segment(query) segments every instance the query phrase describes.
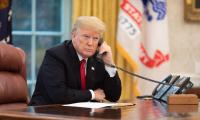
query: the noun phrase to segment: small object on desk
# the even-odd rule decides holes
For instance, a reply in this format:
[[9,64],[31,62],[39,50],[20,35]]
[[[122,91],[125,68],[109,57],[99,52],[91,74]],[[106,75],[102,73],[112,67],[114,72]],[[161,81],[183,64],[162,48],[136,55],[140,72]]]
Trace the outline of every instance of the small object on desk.
[[66,104],[62,106],[66,106],[76,107],[89,108],[96,108],[111,107],[117,107],[128,106],[132,106],[136,104],[132,103],[109,103],[111,102],[107,103],[93,102],[78,102],[80,103]]
[[146,99],[144,100],[148,99],[152,99],[152,95],[144,95],[140,96],[137,96],[138,99]]
[[173,104],[167,106],[168,113],[169,112],[183,113],[195,112],[198,112],[198,105],[179,105],[181,104],[177,105],[171,105]]
[[132,106],[136,104],[132,103],[116,103],[116,104],[112,106],[117,107]]
[[197,95],[193,94],[171,94],[173,95],[169,95],[168,98],[167,102],[168,104],[181,105],[198,105],[199,101]]

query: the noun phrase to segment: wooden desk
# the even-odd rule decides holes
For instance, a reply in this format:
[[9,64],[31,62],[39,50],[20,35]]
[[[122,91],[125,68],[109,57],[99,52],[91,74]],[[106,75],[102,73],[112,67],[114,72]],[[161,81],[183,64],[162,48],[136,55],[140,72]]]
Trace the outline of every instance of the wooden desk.
[[46,106],[32,107],[28,107],[23,109],[13,110],[1,111],[0,114],[0,119],[6,120],[27,119],[32,119],[56,120],[67,119],[72,120],[76,119],[83,120],[93,120],[108,119],[112,119],[133,120],[185,120],[200,120],[200,107],[197,105],[179,105],[169,106],[164,103],[161,103],[157,101],[153,100],[136,100],[136,105],[134,106],[118,107],[112,108],[110,107],[98,109],[81,108],[71,107],[65,107],[61,105],[52,105]]

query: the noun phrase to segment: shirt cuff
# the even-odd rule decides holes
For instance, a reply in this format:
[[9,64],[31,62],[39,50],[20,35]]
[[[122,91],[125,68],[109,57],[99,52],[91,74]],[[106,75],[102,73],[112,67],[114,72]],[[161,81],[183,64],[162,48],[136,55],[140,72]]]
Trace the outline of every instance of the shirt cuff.
[[94,100],[95,98],[95,96],[94,91],[90,89],[89,91],[90,91],[92,97],[91,100]]
[[116,73],[117,69],[112,67],[106,66],[105,64],[105,68],[108,73],[110,77],[114,77]]

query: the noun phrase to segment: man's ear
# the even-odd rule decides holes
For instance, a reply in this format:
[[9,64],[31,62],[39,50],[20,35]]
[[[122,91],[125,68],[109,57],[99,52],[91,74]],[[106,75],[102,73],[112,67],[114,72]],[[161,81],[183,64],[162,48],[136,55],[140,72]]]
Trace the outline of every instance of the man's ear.
[[73,30],[71,33],[71,37],[74,38],[75,36],[75,32]]
[[77,39],[77,35],[78,36],[76,31],[75,31],[73,32],[72,33],[72,39]]

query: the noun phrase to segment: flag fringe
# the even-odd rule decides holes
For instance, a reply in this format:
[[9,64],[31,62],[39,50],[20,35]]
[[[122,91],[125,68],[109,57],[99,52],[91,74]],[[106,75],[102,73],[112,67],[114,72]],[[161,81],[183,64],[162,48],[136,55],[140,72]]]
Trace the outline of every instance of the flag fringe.
[[[117,42],[117,49],[119,52],[127,61],[131,66],[131,68],[135,71],[139,70],[138,69],[138,67],[136,63],[132,58],[131,60],[131,56],[125,51],[121,45]],[[135,77],[133,84],[133,92],[135,96],[139,96],[140,94],[137,84],[138,84],[138,81]]]

